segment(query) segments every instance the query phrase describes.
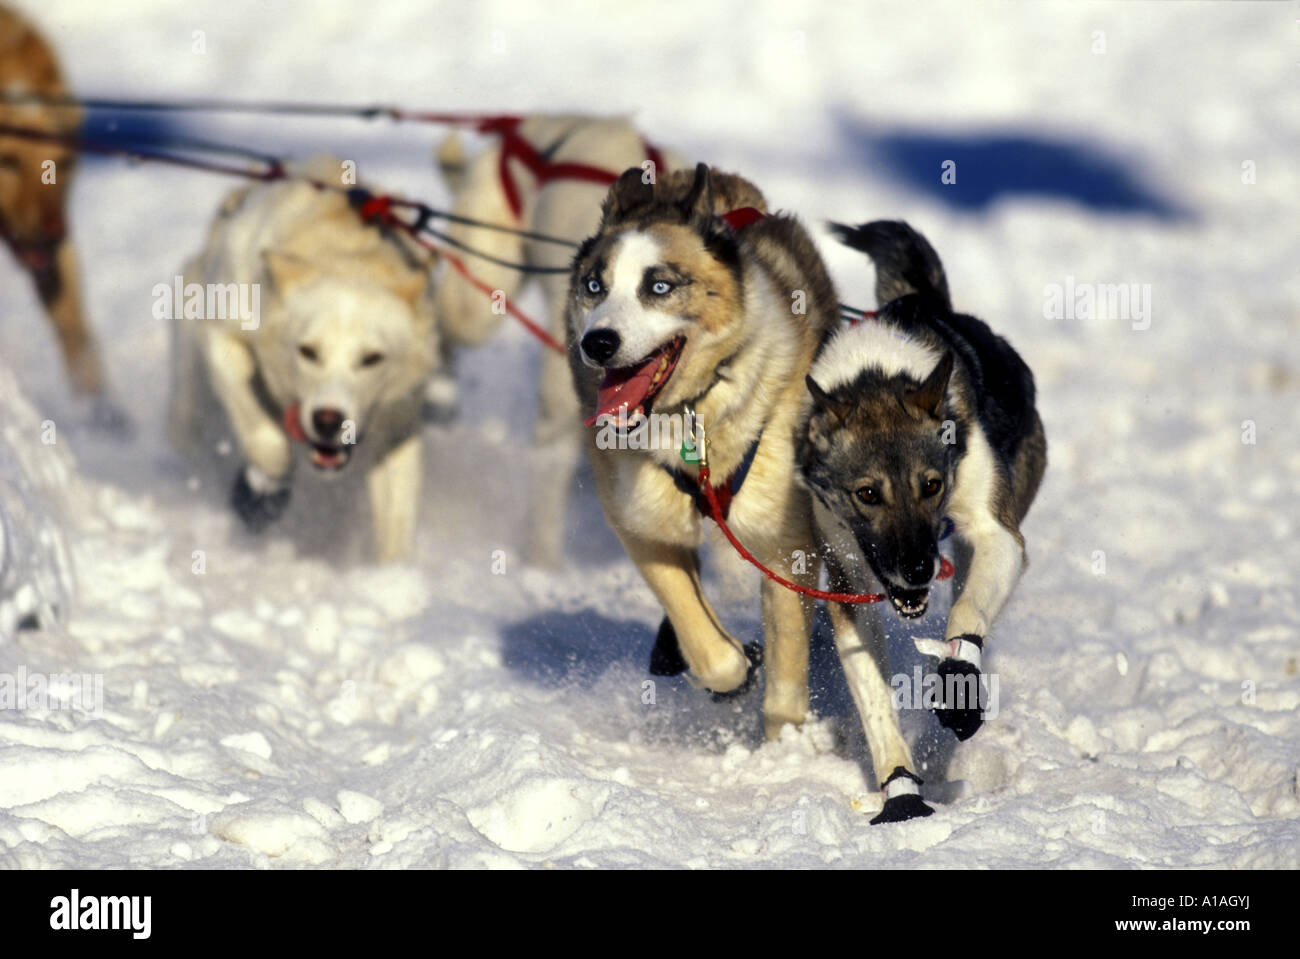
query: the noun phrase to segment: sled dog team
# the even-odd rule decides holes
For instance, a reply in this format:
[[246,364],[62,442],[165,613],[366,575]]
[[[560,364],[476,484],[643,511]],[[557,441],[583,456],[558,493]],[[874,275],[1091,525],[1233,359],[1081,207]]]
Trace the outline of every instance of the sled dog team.
[[[763,646],[745,646],[725,629],[703,593],[698,552],[708,525],[722,519],[762,564],[801,587],[817,588],[824,564],[833,593],[883,592],[899,617],[921,617],[940,566],[938,537],[951,527],[959,544],[958,591],[941,641],[929,641],[941,677],[964,680],[969,700],[943,695],[938,720],[964,740],[982,723],[976,689],[984,642],[1026,563],[1020,528],[1047,463],[1032,374],[1012,347],[980,320],[954,311],[941,261],[926,239],[901,221],[833,227],[840,240],[870,257],[876,271],[877,318],[846,326],[817,246],[795,216],[771,212],[759,188],[741,177],[654,151],[626,120],[533,115],[472,159],[451,136],[438,154],[458,214],[470,220],[571,240],[578,250],[462,222],[450,227],[451,237],[503,262],[566,269],[541,275],[549,328],[567,353],[546,351],[542,363],[530,510],[530,560],[558,563],[570,489],[585,444],[605,516],[665,612],[650,663],[654,674],[685,673],[691,684],[723,695],[746,689],[764,669],[763,716],[768,737],[809,716],[808,656],[815,602],[769,579],[762,581]],[[186,282],[260,285],[260,313],[174,322],[170,440],[191,457],[209,456],[215,429],[233,435],[240,463],[232,482],[230,505],[251,531],[267,530],[285,512],[296,477],[358,470],[364,474],[377,560],[397,560],[411,554],[421,488],[421,436],[425,421],[455,412],[455,355],[489,340],[500,318],[480,289],[401,233],[362,222],[343,194],[291,180],[238,189],[220,207],[202,250],[183,268]],[[30,186],[48,147],[0,137],[0,235],[36,283],[77,390],[104,397],[99,360],[79,309],[72,248],[62,221],[62,192]],[[835,641],[885,799],[877,823],[931,814],[893,703],[880,605],[827,601]],[[46,92],[63,92],[48,51],[26,26],[0,9],[0,80],[36,72]],[[703,449],[596,443],[597,428],[634,432],[652,415],[679,417],[708,439]],[[543,174],[510,151],[522,141],[548,162],[622,172],[612,184]],[[490,287],[512,298],[528,277],[510,266],[474,260],[471,268]],[[338,174],[338,161],[320,157],[297,170],[321,179]],[[24,119],[0,104],[0,122],[51,123],[49,108]],[[707,455],[713,501],[698,488],[701,454]]]
[[[824,559],[833,592],[859,594],[881,588],[903,618],[923,616],[940,564],[938,539],[950,522],[966,552],[961,589],[949,617],[937,672],[963,681],[948,684],[937,718],[963,740],[982,723],[977,697],[950,699],[978,683],[984,639],[1026,563],[1020,525],[1046,468],[1046,445],[1030,371],[1011,347],[979,319],[953,311],[942,265],[928,242],[904,223],[883,221],[836,229],[843,242],[868,254],[877,268],[877,321],[842,327],[834,287],[808,233],[793,216],[769,213],[755,185],[703,165],[663,174],[651,185],[636,167],[620,176],[602,203],[600,224],[574,257],[566,314],[570,361],[583,413],[600,418],[626,411],[686,415],[703,427],[715,498],[700,497],[697,463],[673,448],[612,449],[588,442],[604,514],[665,611],[651,664],[655,672],[686,671],[693,684],[722,694],[746,687],[761,655],[727,633],[702,592],[697,551],[715,510],[761,563],[799,586],[816,587]],[[877,606],[828,601],[834,638],[886,801],[875,822],[897,821],[932,813],[919,794],[920,779],[893,706],[886,641]],[[813,605],[767,577],[762,582],[764,721],[769,739],[809,713],[808,660]],[[794,551],[806,545],[813,562],[793,563]]]

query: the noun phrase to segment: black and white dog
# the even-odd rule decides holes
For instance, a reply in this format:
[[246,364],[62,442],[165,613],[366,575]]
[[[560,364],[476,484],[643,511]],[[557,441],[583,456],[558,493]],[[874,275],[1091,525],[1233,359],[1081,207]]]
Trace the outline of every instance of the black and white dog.
[[[899,614],[910,619],[925,613],[930,587],[940,568],[938,541],[949,519],[970,559],[958,571],[962,586],[948,618],[944,641],[918,641],[918,648],[939,655],[944,692],[936,714],[961,740],[971,737],[982,722],[978,693],[982,645],[1027,561],[1020,527],[1046,468],[1046,439],[1035,405],[1033,374],[1010,345],[977,318],[953,312],[942,265],[928,241],[903,222],[876,221],[859,227],[833,226],[845,244],[868,253],[877,268],[878,320],[840,329],[821,349],[807,380],[809,396],[797,440],[798,469],[811,494],[834,591],[863,592],[882,588]],[[863,720],[875,771],[885,793],[884,811],[872,822],[896,821],[932,813],[919,794],[920,781],[893,707],[885,636],[875,607],[830,603],[829,611],[846,676]]]

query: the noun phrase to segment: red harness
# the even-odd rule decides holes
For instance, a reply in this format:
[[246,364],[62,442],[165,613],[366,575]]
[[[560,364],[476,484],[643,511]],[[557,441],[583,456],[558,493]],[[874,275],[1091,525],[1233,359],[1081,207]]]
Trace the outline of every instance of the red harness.
[[[511,210],[517,220],[522,216],[522,202],[519,189],[510,167],[511,160],[516,160],[523,164],[534,177],[539,187],[556,180],[568,179],[584,181],[605,186],[613,184],[621,174],[587,164],[570,162],[552,162],[518,132],[523,117],[506,116],[487,119],[476,127],[480,133],[500,135],[502,143],[499,170],[502,187]],[[657,170],[664,169],[663,157],[659,150],[643,140],[648,159],[655,164]]]

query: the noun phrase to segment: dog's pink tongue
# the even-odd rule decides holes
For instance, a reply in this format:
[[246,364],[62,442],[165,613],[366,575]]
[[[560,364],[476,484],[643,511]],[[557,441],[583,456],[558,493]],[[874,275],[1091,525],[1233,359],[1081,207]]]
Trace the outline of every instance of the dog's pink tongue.
[[644,403],[653,385],[653,378],[662,358],[657,351],[639,365],[609,370],[598,388],[596,413],[584,422],[587,427],[595,426],[600,417],[607,415],[617,417],[621,408],[626,407],[628,416]]
[[307,438],[302,428],[300,418],[300,406],[297,402],[285,409],[282,418],[282,425],[288,435],[292,440],[302,443],[307,443]]

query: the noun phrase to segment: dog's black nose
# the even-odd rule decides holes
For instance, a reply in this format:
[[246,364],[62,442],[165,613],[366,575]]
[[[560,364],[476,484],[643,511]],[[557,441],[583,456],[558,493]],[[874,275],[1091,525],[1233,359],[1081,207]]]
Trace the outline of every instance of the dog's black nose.
[[621,343],[621,338],[617,332],[607,329],[597,329],[586,334],[581,341],[581,348],[586,355],[597,363],[603,364],[611,358],[617,351]]
[[934,573],[934,557],[927,555],[901,564],[900,572],[909,586],[924,586],[930,582]]
[[328,408],[314,410],[311,418],[314,429],[322,439],[329,439],[339,432],[344,421],[344,416],[340,411]]

